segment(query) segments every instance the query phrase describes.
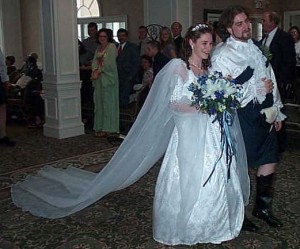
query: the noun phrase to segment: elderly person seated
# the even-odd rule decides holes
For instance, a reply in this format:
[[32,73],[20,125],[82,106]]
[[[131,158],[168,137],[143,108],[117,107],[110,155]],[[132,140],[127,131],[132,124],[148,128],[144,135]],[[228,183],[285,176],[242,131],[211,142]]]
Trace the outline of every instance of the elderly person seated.
[[26,61],[22,69],[24,74],[20,77],[15,84],[11,84],[9,88],[8,94],[9,98],[23,98],[25,106],[26,106],[26,110],[31,118],[29,128],[39,128],[42,126],[42,122],[44,114],[44,102],[41,96],[42,88],[42,83],[43,77],[42,72],[37,65],[37,61],[35,56],[29,56]]
[[16,67],[14,65],[15,61],[15,57],[13,56],[6,56],[5,62],[7,69],[7,74],[10,78],[10,75],[16,71]]
[[140,98],[139,100],[141,105],[143,104],[149,92],[151,86],[153,82],[153,75],[152,62],[152,58],[146,55],[142,55],[141,58],[141,68],[138,73],[136,79],[136,83],[133,87],[134,93],[130,95],[130,102],[137,101],[137,97],[139,94]]
[[17,97],[17,96],[21,97],[23,94],[24,90],[28,84],[31,80],[35,79],[42,82],[43,78],[42,72],[38,67],[36,58],[33,56],[29,56],[25,62],[24,66],[22,68],[21,77],[15,82],[17,83],[12,83],[10,88],[9,91],[9,96],[12,97]]

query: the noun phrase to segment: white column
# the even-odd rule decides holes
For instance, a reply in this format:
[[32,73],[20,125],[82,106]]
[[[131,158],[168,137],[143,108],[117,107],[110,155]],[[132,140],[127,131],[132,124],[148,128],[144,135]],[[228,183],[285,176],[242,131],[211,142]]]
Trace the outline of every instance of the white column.
[[169,27],[174,21],[178,21],[182,24],[183,28],[183,36],[187,29],[192,23],[192,0],[144,0],[144,25],[154,24],[158,24]]
[[84,134],[84,126],[81,120],[80,88],[78,54],[76,1],[72,0],[40,0],[41,12],[42,39],[43,61],[43,70],[44,80],[43,85],[45,92],[45,116],[44,135],[60,139]]
[[192,0],[176,0],[176,11],[173,11],[173,13],[172,22],[177,21],[178,21],[181,23],[183,27],[182,36],[184,36],[188,28],[193,24],[192,21]]

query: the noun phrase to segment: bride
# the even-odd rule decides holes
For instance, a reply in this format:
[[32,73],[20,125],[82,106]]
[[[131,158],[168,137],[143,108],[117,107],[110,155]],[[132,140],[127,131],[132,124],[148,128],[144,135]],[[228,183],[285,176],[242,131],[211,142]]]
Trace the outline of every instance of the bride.
[[156,241],[169,245],[205,243],[219,243],[235,238],[240,232],[244,216],[244,206],[248,204],[249,192],[249,182],[244,145],[238,119],[234,116],[234,121],[229,128],[235,152],[232,158],[229,178],[225,154],[221,148],[221,134],[218,122],[213,122],[214,118],[200,111],[191,105],[192,92],[188,90],[188,86],[201,75],[207,72],[202,64],[203,59],[208,59],[212,46],[212,31],[206,24],[199,24],[189,28],[185,37],[183,59],[173,59],[164,67],[156,77],[147,99],[138,117],[129,133],[113,157],[103,170],[98,174],[71,167],[63,170],[45,166],[36,176],[31,176],[12,186],[12,199],[16,205],[35,215],[50,218],[58,218],[66,216],[78,211],[90,205],[109,193],[127,187],[140,179],[164,154],[164,159],[161,167],[156,185],[153,212],[153,236]]

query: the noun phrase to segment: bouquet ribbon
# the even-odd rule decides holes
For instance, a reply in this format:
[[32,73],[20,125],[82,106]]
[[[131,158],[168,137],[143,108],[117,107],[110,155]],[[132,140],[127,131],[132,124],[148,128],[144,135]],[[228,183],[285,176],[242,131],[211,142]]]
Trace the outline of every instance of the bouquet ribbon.
[[230,167],[232,162],[232,158],[235,154],[235,151],[233,143],[230,132],[229,126],[231,126],[233,122],[234,116],[230,113],[227,111],[225,111],[220,114],[217,115],[213,122],[218,121],[220,125],[221,131],[220,155],[214,164],[212,171],[203,185],[203,187],[205,186],[210,179],[214,172],[218,163],[221,159],[224,152],[225,152],[226,156],[227,174],[227,178],[229,181],[230,177]]

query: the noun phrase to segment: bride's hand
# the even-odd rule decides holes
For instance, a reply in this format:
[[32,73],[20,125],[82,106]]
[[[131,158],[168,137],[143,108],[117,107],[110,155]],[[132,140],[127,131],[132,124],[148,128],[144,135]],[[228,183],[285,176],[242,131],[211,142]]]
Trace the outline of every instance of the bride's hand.
[[227,77],[226,77],[229,81],[233,80],[232,76],[231,75],[227,75]]

